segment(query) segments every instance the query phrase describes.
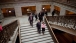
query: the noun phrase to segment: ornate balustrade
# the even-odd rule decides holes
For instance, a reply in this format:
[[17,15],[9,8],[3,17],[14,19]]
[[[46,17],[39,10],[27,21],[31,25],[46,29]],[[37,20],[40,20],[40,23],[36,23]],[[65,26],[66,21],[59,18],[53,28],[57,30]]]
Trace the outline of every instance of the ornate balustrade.
[[53,16],[47,16],[47,18],[49,21],[49,23],[57,25],[68,28],[75,30],[76,30],[76,16],[57,16],[51,17]]
[[56,37],[53,31],[53,30],[50,25],[46,17],[45,18],[45,22],[47,26],[51,36],[52,36],[53,39],[55,43],[59,43],[59,42]]
[[7,42],[11,39],[10,38],[13,34],[18,25],[17,22],[17,20],[13,22],[4,26],[3,27],[3,31],[0,32],[0,43],[9,43]]
[[76,9],[76,0],[53,0],[53,2],[57,2],[63,4],[73,7],[75,7]]

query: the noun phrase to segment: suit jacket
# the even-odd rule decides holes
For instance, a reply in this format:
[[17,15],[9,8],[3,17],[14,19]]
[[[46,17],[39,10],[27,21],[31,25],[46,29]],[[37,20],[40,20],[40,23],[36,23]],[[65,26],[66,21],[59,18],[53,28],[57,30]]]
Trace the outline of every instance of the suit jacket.
[[38,22],[36,25],[37,28],[41,28],[41,22]]
[[31,21],[33,21],[33,15],[30,15],[28,19]]

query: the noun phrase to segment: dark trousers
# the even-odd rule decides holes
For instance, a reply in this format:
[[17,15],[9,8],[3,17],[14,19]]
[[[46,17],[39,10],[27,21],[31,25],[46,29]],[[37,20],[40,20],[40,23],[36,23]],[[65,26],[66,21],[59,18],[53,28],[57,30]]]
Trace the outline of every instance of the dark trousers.
[[47,13],[46,16],[48,15]]
[[37,30],[40,35],[41,31],[40,27],[37,27]]
[[33,20],[30,20],[30,24],[33,28]]
[[42,20],[43,19],[39,19],[41,23]]
[[45,28],[42,28],[42,32],[44,35],[45,29]]
[[47,15],[49,14],[45,13],[47,17]]
[[35,17],[36,21],[38,19],[36,15]]
[[41,21],[39,22],[43,21],[43,17],[42,17],[38,19]]

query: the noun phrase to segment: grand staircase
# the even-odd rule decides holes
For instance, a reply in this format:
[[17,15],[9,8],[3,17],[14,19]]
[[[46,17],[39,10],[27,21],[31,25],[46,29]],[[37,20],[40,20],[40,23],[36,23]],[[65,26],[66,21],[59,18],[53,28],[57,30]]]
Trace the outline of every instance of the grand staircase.
[[27,24],[20,26],[20,33],[21,39],[21,43],[54,43],[54,42],[51,35],[50,34],[47,28],[48,27],[46,27],[44,35],[41,33],[42,34],[38,34],[36,26],[36,23],[34,23],[33,27],[28,24]]

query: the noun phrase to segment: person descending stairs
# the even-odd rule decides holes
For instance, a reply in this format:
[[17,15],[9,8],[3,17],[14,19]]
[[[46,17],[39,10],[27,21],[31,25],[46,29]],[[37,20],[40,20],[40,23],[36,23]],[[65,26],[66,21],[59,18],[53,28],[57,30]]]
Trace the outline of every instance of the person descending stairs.
[[21,39],[21,43],[54,43],[54,42],[51,35],[50,34],[47,28],[47,25],[45,29],[45,33],[44,36],[41,32],[41,34],[38,34],[36,26],[36,23],[34,23],[32,28],[32,26],[29,25],[31,24],[27,24],[20,26],[20,33]]

